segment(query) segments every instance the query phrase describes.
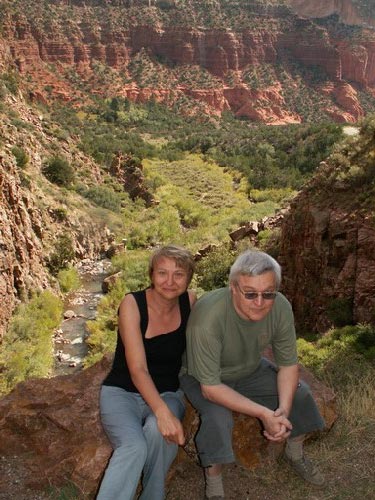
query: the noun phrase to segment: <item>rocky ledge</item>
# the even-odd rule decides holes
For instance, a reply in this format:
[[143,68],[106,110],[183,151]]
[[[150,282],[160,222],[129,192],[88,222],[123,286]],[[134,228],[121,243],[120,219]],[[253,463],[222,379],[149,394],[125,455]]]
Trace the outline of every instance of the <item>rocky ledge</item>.
[[[0,464],[16,463],[18,469],[22,468],[22,481],[25,488],[32,492],[40,491],[42,495],[46,488],[52,486],[60,487],[70,482],[74,482],[85,498],[93,498],[112,450],[100,424],[98,409],[99,405],[98,401],[100,385],[111,364],[111,358],[107,356],[94,366],[77,374],[56,377],[52,379],[35,379],[21,383],[8,395],[0,401],[0,454],[3,458]],[[257,420],[236,414],[234,433],[235,450],[241,463],[246,467],[256,467],[263,454],[270,455],[270,445],[261,435]],[[301,377],[309,383],[329,429],[336,419],[335,396],[328,388],[319,383],[305,370],[301,366]],[[185,447],[181,449],[176,463],[180,469],[186,461],[197,460],[193,440],[198,424],[198,416],[189,406],[184,423],[187,440]],[[0,484],[7,479],[4,475]]]

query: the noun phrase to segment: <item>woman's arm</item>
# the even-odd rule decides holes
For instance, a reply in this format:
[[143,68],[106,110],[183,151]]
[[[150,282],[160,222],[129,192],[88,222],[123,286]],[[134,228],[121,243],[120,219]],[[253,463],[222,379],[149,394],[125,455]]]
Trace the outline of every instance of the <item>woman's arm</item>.
[[119,332],[123,343],[125,347],[125,355],[131,378],[135,386],[146,402],[149,405],[156,417],[159,430],[165,439],[169,442],[173,442],[180,445],[184,444],[184,435],[181,423],[173,414],[160,396],[150,375],[148,370],[142,335],[140,329],[140,314],[134,297],[130,294],[125,296],[120,305],[119,312]]

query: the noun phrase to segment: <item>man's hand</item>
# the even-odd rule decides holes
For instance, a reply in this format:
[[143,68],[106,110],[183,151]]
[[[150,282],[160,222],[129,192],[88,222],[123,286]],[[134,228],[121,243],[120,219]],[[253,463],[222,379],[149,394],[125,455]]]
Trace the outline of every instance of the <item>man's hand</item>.
[[265,429],[263,433],[266,438],[271,441],[276,442],[282,442],[287,439],[290,435],[292,428],[292,424],[285,415],[282,409],[278,408],[273,412],[267,413],[265,417],[262,420]]

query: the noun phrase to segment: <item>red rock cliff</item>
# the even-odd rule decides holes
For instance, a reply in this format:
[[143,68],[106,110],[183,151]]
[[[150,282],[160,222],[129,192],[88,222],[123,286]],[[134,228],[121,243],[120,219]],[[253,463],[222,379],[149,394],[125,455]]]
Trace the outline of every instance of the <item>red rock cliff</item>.
[[[122,95],[141,102],[152,97],[158,101],[170,104],[183,94],[203,103],[207,112],[218,113],[228,109],[252,119],[272,123],[282,123],[302,120],[285,100],[286,83],[280,82],[280,66],[287,70],[292,61],[312,70],[318,66],[335,85],[341,82],[369,91],[375,84],[375,39],[371,33],[362,34],[354,40],[349,40],[332,30],[316,25],[312,21],[285,14],[254,17],[254,26],[246,28],[215,28],[155,23],[140,24],[127,17],[127,26],[115,28],[100,18],[98,12],[78,6],[73,8],[69,31],[57,23],[51,25],[49,31],[43,31],[37,21],[21,15],[5,17],[3,29],[4,37],[21,74],[31,75],[34,87],[48,99],[48,92],[68,100],[82,101],[82,90],[77,90],[70,75],[75,70],[82,82],[93,92],[108,95]],[[164,73],[168,75],[162,83],[157,77],[154,84],[140,81],[131,63],[141,51],[155,62],[159,61],[154,68],[155,74]],[[331,95],[330,115],[342,121],[356,121],[364,112],[354,90],[355,109],[344,100],[338,101]],[[179,79],[178,67],[198,68],[214,77],[211,83]],[[255,68],[266,67],[272,68],[274,75],[270,83],[260,82],[256,89],[246,76]],[[111,68],[112,78],[104,81],[93,76],[99,63]],[[247,97],[240,104],[227,96],[235,93],[238,85],[247,91]],[[60,4],[59,16],[65,12]]]
[[[361,209],[359,201],[367,190],[364,183],[362,188],[351,186],[338,178],[330,182],[322,182],[332,174],[332,167],[323,162],[316,177],[297,197],[293,202],[289,214],[285,217],[282,229],[281,249],[279,258],[284,270],[284,278],[283,289],[292,303],[299,331],[304,332],[318,331],[324,333],[333,325],[332,317],[329,312],[333,306],[341,304],[342,314],[351,315],[353,323],[375,323],[375,233],[373,213],[367,209]],[[368,192],[369,199],[373,196]]]

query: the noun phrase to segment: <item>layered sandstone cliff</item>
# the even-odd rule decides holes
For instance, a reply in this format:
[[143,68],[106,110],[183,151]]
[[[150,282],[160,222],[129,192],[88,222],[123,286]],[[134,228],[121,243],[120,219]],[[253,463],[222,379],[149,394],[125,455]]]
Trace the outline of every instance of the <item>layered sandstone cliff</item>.
[[[156,7],[150,11],[144,5],[146,22],[142,25],[137,18],[123,5],[118,12],[124,16],[124,24],[115,25],[113,21],[100,17],[109,16],[112,8],[109,4],[104,12],[79,4],[71,8],[71,18],[67,26],[63,26],[59,19],[67,15],[65,3],[53,12],[57,22],[51,23],[48,30],[44,29],[39,18],[29,18],[21,13],[4,15],[3,35],[20,74],[31,79],[30,85],[36,94],[47,99],[55,96],[81,104],[87,100],[87,91],[103,95],[120,95],[141,103],[151,99],[172,105],[184,94],[202,104],[206,112],[220,114],[227,109],[252,120],[275,124],[302,121],[302,117],[287,100],[288,84],[281,81],[281,70],[290,71],[290,66],[296,64],[310,73],[304,84],[320,93],[320,86],[308,80],[317,67],[335,87],[331,94],[323,93],[331,102],[326,114],[340,121],[357,121],[364,113],[356,88],[369,92],[375,87],[375,36],[370,32],[361,31],[352,39],[350,33],[342,35],[337,21],[330,27],[321,26],[310,20],[300,18],[285,10],[258,15],[256,9],[251,26],[218,27],[178,25],[162,20]],[[255,87],[246,75],[266,65],[272,66],[274,75],[271,82],[262,81]],[[206,82],[181,79],[178,68],[198,68],[215,78],[211,82],[208,76]],[[152,81],[140,77],[142,58],[148,56],[154,64]],[[346,83],[355,102],[349,102],[345,99],[336,99],[336,86]],[[108,78],[97,78],[98,64],[109,68]],[[322,15],[329,15],[333,9],[319,10],[316,2],[311,2]]]

